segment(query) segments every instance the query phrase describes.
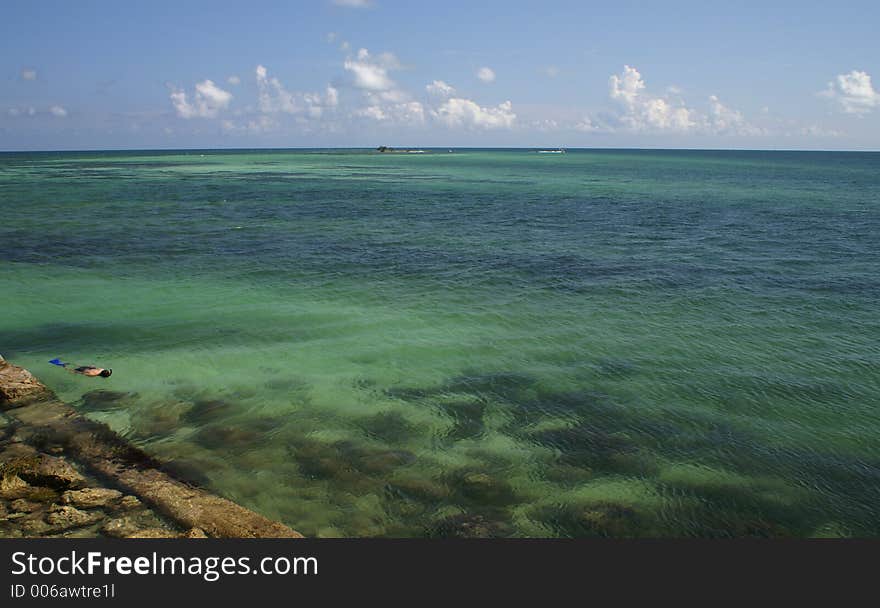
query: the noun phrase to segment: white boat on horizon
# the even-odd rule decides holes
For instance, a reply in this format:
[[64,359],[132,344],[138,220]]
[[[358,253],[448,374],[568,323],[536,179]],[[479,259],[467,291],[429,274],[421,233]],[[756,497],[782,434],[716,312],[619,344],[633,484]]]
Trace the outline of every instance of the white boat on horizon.
[[560,148],[558,149],[557,149],[538,150],[537,153],[542,154],[564,154],[565,152],[564,148]]

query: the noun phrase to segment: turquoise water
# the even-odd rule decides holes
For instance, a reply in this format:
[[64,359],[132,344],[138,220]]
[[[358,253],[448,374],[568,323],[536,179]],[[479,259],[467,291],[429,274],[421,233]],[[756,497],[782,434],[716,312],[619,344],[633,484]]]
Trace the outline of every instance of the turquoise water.
[[[33,371],[64,398],[165,461],[176,472],[312,536],[880,536],[880,153],[578,151],[544,156],[525,150],[462,150],[413,155],[345,151],[226,151],[0,154],[0,354]],[[114,368],[108,380],[80,378],[46,363],[53,357]]]

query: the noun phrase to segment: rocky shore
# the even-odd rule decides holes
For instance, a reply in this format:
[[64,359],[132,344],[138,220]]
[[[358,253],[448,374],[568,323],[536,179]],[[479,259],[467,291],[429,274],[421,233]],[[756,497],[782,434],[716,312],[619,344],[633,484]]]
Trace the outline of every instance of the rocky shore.
[[44,385],[25,369],[11,364],[0,357],[0,519],[0,537],[112,537],[121,538],[302,537],[298,532],[207,491],[176,479],[161,469],[161,464],[126,442],[106,426],[83,417],[77,411],[63,403]]

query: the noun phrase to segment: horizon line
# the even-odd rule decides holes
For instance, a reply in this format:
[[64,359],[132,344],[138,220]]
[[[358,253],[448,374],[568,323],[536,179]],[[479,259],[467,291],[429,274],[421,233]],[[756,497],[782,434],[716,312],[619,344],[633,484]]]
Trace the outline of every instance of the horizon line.
[[[840,153],[880,153],[880,148],[872,149],[819,149],[791,148],[725,148],[653,147],[583,147],[553,146],[547,147],[533,146],[386,146],[393,149],[420,150],[509,150],[514,151],[555,149],[585,151],[654,151],[705,152],[779,152]],[[47,149],[0,149],[0,154],[55,153],[100,152],[165,152],[188,151],[270,151],[323,150],[377,150],[379,146],[294,146],[292,147],[228,147],[132,148],[69,148]]]

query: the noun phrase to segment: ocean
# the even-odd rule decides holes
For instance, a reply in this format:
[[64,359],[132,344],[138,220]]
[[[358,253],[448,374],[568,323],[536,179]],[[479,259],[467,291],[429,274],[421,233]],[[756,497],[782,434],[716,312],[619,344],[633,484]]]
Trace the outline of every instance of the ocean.
[[[880,153],[615,150],[571,150],[566,154],[446,148],[416,155],[354,150],[216,150],[0,154],[0,354],[35,373],[64,399],[163,461],[177,474],[311,536],[712,537],[771,536],[879,536],[880,528]],[[47,363],[52,358],[113,368],[110,379],[79,377]]]

